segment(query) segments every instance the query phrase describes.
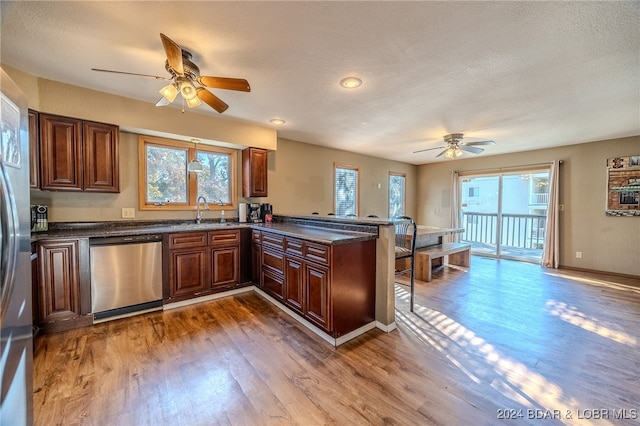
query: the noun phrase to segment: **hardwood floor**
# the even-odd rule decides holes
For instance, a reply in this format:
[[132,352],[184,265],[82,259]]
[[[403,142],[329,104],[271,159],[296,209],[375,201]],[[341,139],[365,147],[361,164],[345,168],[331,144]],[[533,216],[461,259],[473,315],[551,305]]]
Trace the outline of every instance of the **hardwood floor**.
[[36,425],[151,425],[376,424],[435,424],[448,425],[513,424],[639,424],[640,413],[640,284],[631,280],[543,268],[532,264],[473,257],[471,269],[439,268],[430,283],[417,282],[415,314],[409,313],[406,287],[397,286],[397,330],[387,334],[376,329],[335,349],[253,292],[163,312],[156,312],[37,338],[35,345],[34,374],[34,405]]

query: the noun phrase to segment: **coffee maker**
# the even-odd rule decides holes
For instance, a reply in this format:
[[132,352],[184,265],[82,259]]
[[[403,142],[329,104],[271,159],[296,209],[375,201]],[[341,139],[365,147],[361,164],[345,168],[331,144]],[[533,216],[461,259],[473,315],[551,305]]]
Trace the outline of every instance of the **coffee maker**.
[[265,219],[266,215],[272,215],[272,205],[268,203],[263,203],[261,206],[261,213],[260,215],[262,223],[267,221]]
[[253,223],[257,223],[261,221],[261,207],[259,203],[251,203],[247,204],[247,222]]

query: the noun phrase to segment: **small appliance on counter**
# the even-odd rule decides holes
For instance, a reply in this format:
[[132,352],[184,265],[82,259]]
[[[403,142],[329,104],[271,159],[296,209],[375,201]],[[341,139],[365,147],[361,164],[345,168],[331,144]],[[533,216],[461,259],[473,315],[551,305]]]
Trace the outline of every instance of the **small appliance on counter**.
[[261,212],[260,217],[262,222],[267,222],[267,216],[271,217],[272,215],[272,205],[268,203],[263,203],[261,206]]
[[41,232],[48,231],[48,205],[31,205],[31,232]]
[[261,207],[259,203],[251,203],[247,204],[247,221],[251,223],[257,223],[261,221]]
[[238,216],[241,223],[247,222],[247,204],[245,203],[239,203]]

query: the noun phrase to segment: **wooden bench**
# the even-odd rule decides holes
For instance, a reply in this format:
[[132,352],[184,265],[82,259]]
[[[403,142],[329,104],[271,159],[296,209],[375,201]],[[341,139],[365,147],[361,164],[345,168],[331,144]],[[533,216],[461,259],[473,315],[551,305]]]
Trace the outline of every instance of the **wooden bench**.
[[432,266],[444,265],[444,256],[448,256],[448,264],[456,265],[466,267],[470,267],[470,254],[471,244],[465,243],[443,243],[441,244],[418,248],[416,248],[415,257],[415,278],[422,281],[430,282],[432,279]]

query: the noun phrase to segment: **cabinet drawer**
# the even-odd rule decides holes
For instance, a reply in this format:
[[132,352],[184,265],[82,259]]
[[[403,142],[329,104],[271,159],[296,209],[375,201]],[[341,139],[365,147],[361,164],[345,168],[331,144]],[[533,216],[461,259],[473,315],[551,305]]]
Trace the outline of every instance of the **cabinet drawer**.
[[252,242],[257,244],[261,244],[261,233],[260,231],[252,230]]
[[319,263],[329,265],[330,247],[325,245],[315,243],[305,242],[305,259]]
[[291,254],[296,255],[302,257],[303,255],[303,247],[304,243],[300,240],[288,238],[286,238],[284,242],[284,246],[286,254]]
[[212,231],[208,232],[208,243],[211,245],[236,244],[240,242],[240,230],[230,230],[228,231]]
[[207,245],[207,232],[194,232],[192,233],[187,233],[169,234],[169,248],[172,249],[186,248],[203,246]]
[[284,256],[281,250],[275,250],[268,247],[264,247],[262,253],[262,263],[263,269],[269,269],[280,274],[283,274],[284,268]]
[[278,234],[263,232],[262,235],[262,243],[266,245],[272,245],[282,249],[284,248],[284,236]]
[[284,279],[282,275],[276,274],[269,271],[262,270],[262,276],[263,290],[280,301],[284,301]]

